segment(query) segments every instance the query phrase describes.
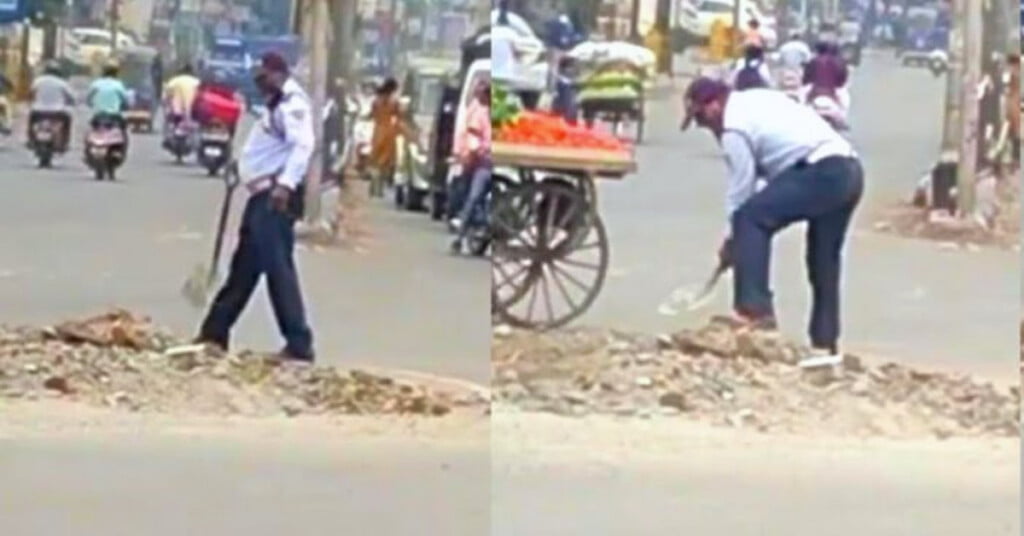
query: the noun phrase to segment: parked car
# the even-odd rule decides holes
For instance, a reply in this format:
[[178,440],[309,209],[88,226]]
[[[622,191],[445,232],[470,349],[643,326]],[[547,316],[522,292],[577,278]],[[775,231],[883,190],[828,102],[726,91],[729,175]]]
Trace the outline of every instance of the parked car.
[[[96,64],[106,60],[111,57],[112,45],[111,33],[108,29],[90,28],[76,28],[71,30],[71,35],[77,44],[77,54],[84,62]],[[119,32],[117,38],[117,48],[129,48],[137,45],[134,39],[127,34]]]

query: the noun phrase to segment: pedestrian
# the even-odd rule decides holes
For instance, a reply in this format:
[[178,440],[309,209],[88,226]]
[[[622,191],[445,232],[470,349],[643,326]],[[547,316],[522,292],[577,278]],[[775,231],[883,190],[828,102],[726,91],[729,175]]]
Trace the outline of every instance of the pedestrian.
[[1020,52],[1010,53],[1007,59],[1008,81],[1004,108],[1009,134],[1014,170],[1020,170],[1021,146],[1021,126],[1020,121],[1021,117],[1021,91]]
[[555,87],[555,93],[551,108],[552,113],[560,116],[571,124],[576,124],[578,117],[578,110],[576,90],[577,86],[575,78],[576,71],[574,58],[566,56],[560,60]]
[[278,357],[310,362],[314,360],[313,337],[307,320],[294,257],[294,225],[303,213],[304,177],[315,149],[314,122],[309,96],[290,75],[287,62],[277,53],[267,53],[262,57],[255,81],[266,102],[266,109],[261,118],[251,129],[240,159],[240,171],[250,195],[243,212],[238,243],[230,264],[228,279],[217,294],[200,329],[198,341],[227,349],[231,330],[251,297],[261,276],[266,277],[271,304],[280,330],[287,344]]
[[812,352],[801,360],[803,366],[833,365],[841,362],[838,345],[840,330],[840,280],[842,251],[850,221],[863,192],[863,170],[853,147],[810,108],[794,102],[782,93],[765,88],[736,92],[722,82],[701,76],[691,84],[686,93],[687,115],[682,128],[687,128],[692,121],[714,133],[723,150],[729,168],[726,209],[731,227],[719,251],[721,262],[734,268],[734,312],[747,326],[774,328],[776,324],[769,278],[772,238],[780,231],[796,222],[808,222],[806,261],[813,300],[809,330]]
[[370,165],[372,174],[371,185],[371,195],[379,197],[384,195],[384,185],[392,183],[397,161],[397,141],[401,128],[401,114],[397,95],[399,87],[397,81],[392,78],[387,78],[377,90],[371,106],[371,115],[374,127],[371,145]]

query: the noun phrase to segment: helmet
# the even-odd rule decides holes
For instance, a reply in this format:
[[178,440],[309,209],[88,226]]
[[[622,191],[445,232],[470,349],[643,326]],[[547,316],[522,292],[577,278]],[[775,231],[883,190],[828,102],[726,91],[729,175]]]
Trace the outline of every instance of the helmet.
[[62,74],[60,65],[54,60],[47,60],[43,65],[43,72],[47,74],[57,76],[61,76]]

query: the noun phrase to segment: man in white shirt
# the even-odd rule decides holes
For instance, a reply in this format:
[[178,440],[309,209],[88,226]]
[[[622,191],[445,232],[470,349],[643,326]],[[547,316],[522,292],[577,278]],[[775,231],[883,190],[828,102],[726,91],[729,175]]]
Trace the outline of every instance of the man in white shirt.
[[510,26],[499,24],[491,27],[491,57],[492,79],[507,82],[514,81],[516,74],[516,62],[514,44],[517,34]]
[[[734,93],[725,82],[699,77],[687,90],[684,129],[693,121],[713,132],[721,143],[730,172],[725,207],[732,227],[720,250],[721,261],[734,267],[734,308],[738,316],[753,325],[774,327],[775,323],[769,276],[772,237],[791,224],[806,221],[808,225],[806,258],[813,298],[809,331],[813,352],[802,361],[803,366],[833,365],[842,362],[838,347],[839,329],[841,253],[851,218],[863,192],[863,170],[853,147],[812,110],[789,99],[783,93],[768,89],[754,89]],[[760,178],[764,188],[756,188]]]
[[789,69],[802,71],[804,67],[813,57],[813,53],[809,45],[802,39],[802,35],[797,31],[791,35],[789,40],[780,47],[778,51],[780,67],[784,69]]
[[316,144],[310,98],[291,76],[286,62],[279,54],[269,53],[263,56],[256,82],[267,102],[262,119],[253,126],[240,158],[240,171],[250,195],[242,217],[238,244],[230,265],[229,277],[217,295],[201,327],[198,341],[227,349],[230,332],[255,289],[261,276],[265,276],[274,313],[286,344],[279,357],[311,362],[314,358],[312,332],[308,325],[294,259],[294,223],[302,216],[303,182]]

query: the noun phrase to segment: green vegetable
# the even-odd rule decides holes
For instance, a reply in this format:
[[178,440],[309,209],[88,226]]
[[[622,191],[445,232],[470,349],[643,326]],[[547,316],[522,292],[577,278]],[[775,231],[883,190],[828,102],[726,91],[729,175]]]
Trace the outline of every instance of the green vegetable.
[[492,86],[491,120],[493,128],[500,128],[505,125],[514,120],[520,112],[520,107],[517,98],[505,88],[500,85],[496,84]]

